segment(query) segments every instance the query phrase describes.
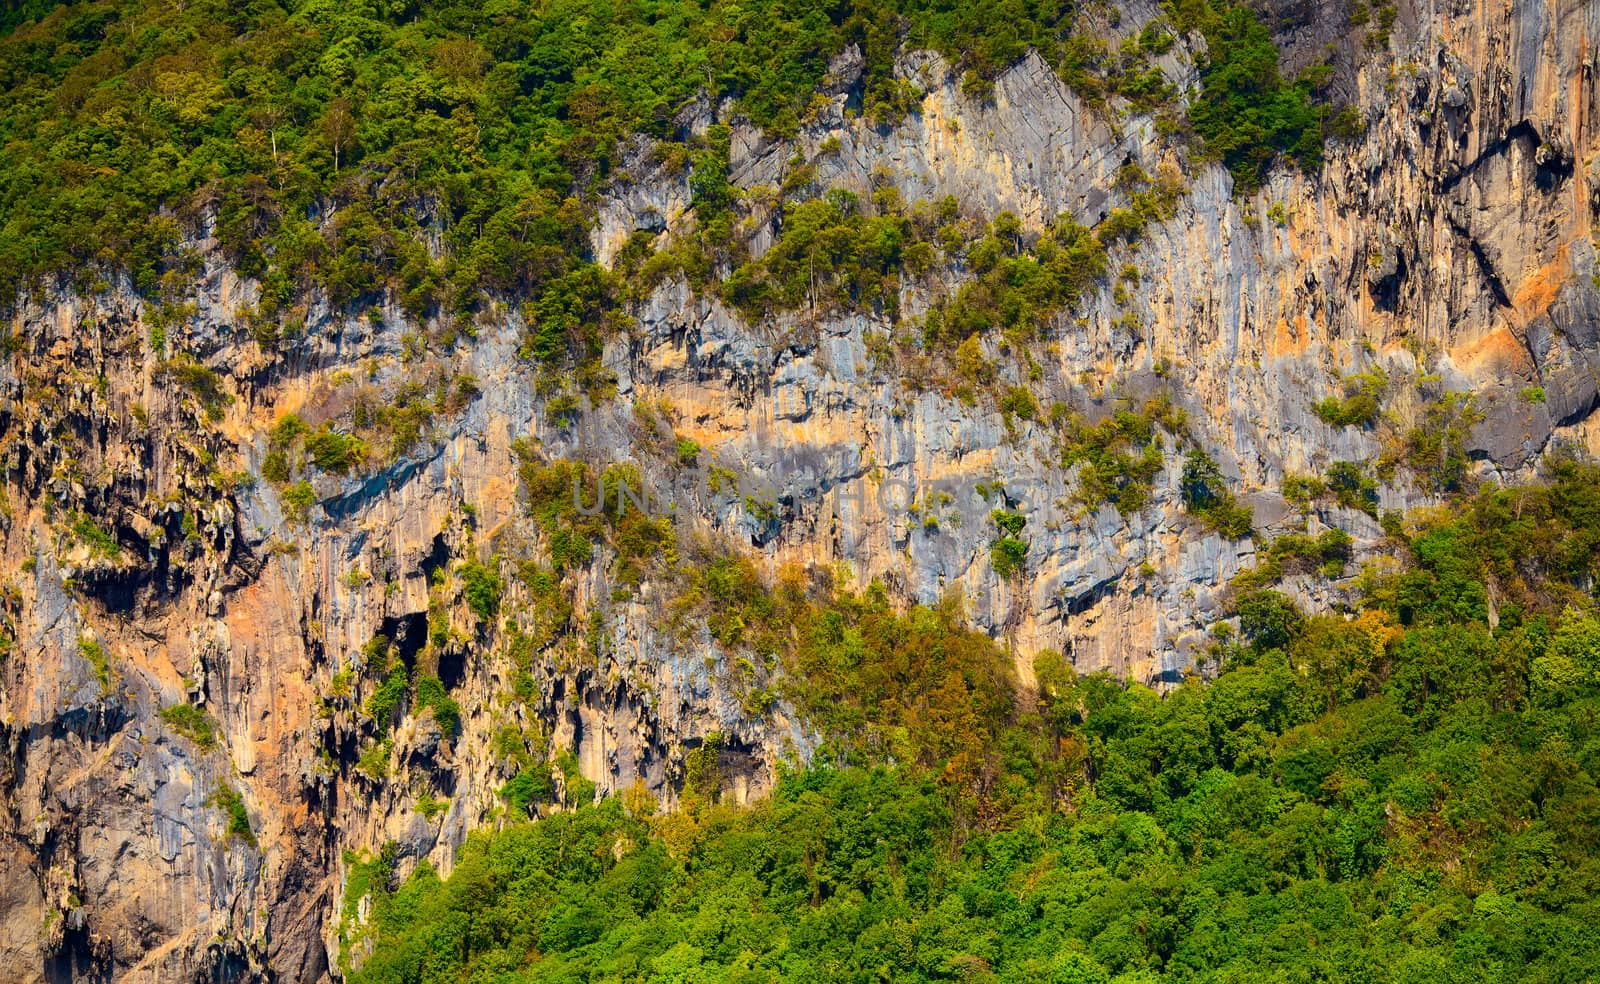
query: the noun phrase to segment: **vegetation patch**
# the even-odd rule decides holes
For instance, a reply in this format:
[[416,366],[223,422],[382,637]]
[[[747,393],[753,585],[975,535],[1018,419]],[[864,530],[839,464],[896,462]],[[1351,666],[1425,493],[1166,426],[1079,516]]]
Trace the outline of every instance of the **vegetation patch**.
[[1252,534],[1254,519],[1249,507],[1239,503],[1227,487],[1217,463],[1201,449],[1193,449],[1186,456],[1181,482],[1181,494],[1186,509],[1203,521],[1208,528],[1231,540],[1241,539]]
[[[1492,490],[1417,520],[1396,561],[1365,573],[1358,613],[1306,616],[1288,596],[1255,586],[1234,596],[1241,632],[1216,635],[1217,678],[1187,681],[1163,698],[1136,684],[1101,675],[1078,677],[1059,653],[1036,654],[1034,689],[1025,693],[991,640],[964,631],[953,608],[887,612],[875,600],[788,576],[769,589],[751,583],[727,596],[752,627],[788,622],[810,709],[827,725],[833,756],[782,777],[772,797],[748,810],[715,803],[714,742],[686,758],[693,809],[662,815],[610,799],[469,838],[447,881],[424,865],[402,886],[369,872],[349,884],[371,898],[375,947],[353,981],[409,981],[489,965],[599,979],[635,965],[705,980],[754,972],[777,978],[833,975],[852,964],[897,980],[937,980],[979,969],[1001,980],[1191,980],[1196,965],[1224,975],[1396,979],[1395,968],[1427,966],[1472,979],[1488,953],[1509,979],[1580,979],[1600,956],[1590,893],[1569,886],[1600,884],[1593,764],[1582,754],[1600,719],[1600,619],[1591,600],[1573,601],[1600,569],[1600,475],[1592,465],[1556,463],[1549,485]],[[1274,946],[1316,921],[1318,946]],[[1440,934],[1434,918],[1443,905],[1457,913],[1454,929]],[[1311,549],[1290,540],[1278,551],[1286,561]],[[715,936],[702,931],[709,910],[721,913]],[[1542,850],[1504,850],[1532,835]],[[1217,905],[1234,914],[1225,926],[1211,918]],[[1489,623],[1489,585],[1499,600]]]
[[446,736],[453,737],[460,732],[461,717],[459,703],[450,696],[448,690],[437,676],[425,675],[418,680],[416,691],[416,709],[430,711],[441,729]]
[[1025,517],[1020,514],[1003,509],[996,509],[990,516],[999,534],[991,545],[991,563],[996,574],[1003,579],[1009,579],[1020,573],[1025,566],[1028,544],[1019,536],[1026,523]]
[[1379,476],[1392,475],[1397,468],[1404,468],[1414,476],[1425,490],[1439,494],[1465,491],[1469,476],[1470,457],[1466,449],[1472,426],[1484,418],[1472,395],[1446,392],[1425,403],[1414,425],[1392,436],[1377,464]]
[[101,527],[92,517],[80,513],[75,516],[70,527],[73,536],[81,543],[88,547],[94,556],[114,561],[122,557],[123,550],[115,535]]
[[1207,153],[1219,159],[1233,175],[1236,191],[1249,194],[1261,185],[1270,166],[1282,156],[1310,171],[1321,165],[1324,140],[1329,137],[1348,137],[1361,132],[1360,118],[1351,107],[1333,113],[1317,103],[1317,92],[1330,78],[1326,65],[1311,66],[1296,79],[1284,80],[1278,68],[1278,54],[1266,25],[1250,8],[1223,0],[1175,0],[1170,6],[1176,26],[1183,31],[1199,30],[1205,38],[1207,55],[1201,66],[1202,92],[1189,110],[1189,122]]
[[459,571],[464,587],[464,593],[469,607],[481,622],[487,625],[492,624],[498,613],[504,589],[504,583],[495,567],[472,561],[462,565]]
[[88,637],[80,637],[77,644],[78,654],[89,662],[102,691],[110,690],[113,674],[108,655],[100,642]]
[[190,704],[179,704],[164,708],[160,712],[161,719],[176,731],[190,739],[201,750],[209,750],[217,746],[217,735],[215,723],[205,710]]
[[1090,510],[1106,504],[1114,505],[1122,515],[1133,515],[1148,505],[1154,482],[1164,466],[1163,432],[1176,436],[1185,434],[1186,422],[1184,412],[1163,396],[1147,401],[1140,409],[1120,408],[1094,425],[1060,405],[1052,411],[1051,420],[1058,428],[1057,444],[1063,468],[1078,467],[1076,500]]
[[208,805],[221,809],[229,817],[226,832],[229,837],[238,839],[252,847],[258,846],[257,838],[251,824],[247,808],[241,794],[230,785],[224,784],[217,787],[208,801]]
[[1347,377],[1343,383],[1344,397],[1329,397],[1313,405],[1313,410],[1320,419],[1333,426],[1346,426],[1369,427],[1377,421],[1381,408],[1381,401],[1388,384],[1387,376],[1380,371]]

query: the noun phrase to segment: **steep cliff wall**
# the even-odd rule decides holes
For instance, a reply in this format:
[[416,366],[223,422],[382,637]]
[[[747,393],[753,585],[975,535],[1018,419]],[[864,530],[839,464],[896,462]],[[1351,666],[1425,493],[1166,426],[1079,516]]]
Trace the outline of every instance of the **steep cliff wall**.
[[[526,771],[553,785],[550,801],[640,785],[671,806],[695,749],[717,747],[728,796],[760,795],[779,760],[807,757],[816,739],[784,702],[763,700],[772,671],[713,641],[702,619],[669,619],[678,591],[657,565],[630,577],[610,552],[565,576],[558,624],[538,576],[518,577],[518,561],[547,557],[550,531],[529,514],[521,467],[530,462],[624,463],[675,520],[675,557],[711,549],[747,551],[765,568],[839,569],[913,603],[961,592],[974,622],[1012,648],[1024,680],[1039,649],[1155,684],[1180,679],[1225,611],[1226,584],[1277,531],[1339,526],[1370,554],[1382,535],[1373,515],[1323,498],[1303,509],[1283,496],[1284,478],[1392,455],[1411,430],[1458,425],[1478,478],[1525,477],[1557,440],[1594,451],[1600,382],[1600,275],[1593,232],[1600,213],[1600,6],[1571,0],[1402,5],[1388,46],[1346,47],[1344,87],[1368,123],[1360,140],[1331,146],[1317,174],[1278,170],[1258,194],[1237,198],[1223,168],[1184,161],[1151,119],[1090,109],[1032,55],[1000,77],[990,98],[971,97],[939,56],[907,51],[896,69],[924,92],[919,109],[892,127],[847,114],[859,66],[841,57],[819,107],[796,140],[774,140],[706,105],[687,124],[731,123],[730,181],[744,189],[780,185],[800,161],[823,187],[897,187],[906,202],[952,195],[974,215],[1013,211],[1033,233],[1063,214],[1092,226],[1129,201],[1117,170],[1178,168],[1186,188],[1173,215],[1112,252],[1113,269],[1137,268],[1135,289],[1105,283],[1025,352],[989,336],[981,351],[997,378],[1096,419],[1163,394],[1186,413],[1141,509],[1083,505],[1050,427],[938,385],[914,385],[878,341],[904,330],[885,315],[803,310],[755,324],[673,276],[631,305],[632,325],[604,344],[615,395],[566,405],[564,383],[519,354],[525,323],[510,304],[453,347],[427,347],[397,306],[350,318],[313,304],[301,338],[269,355],[245,324],[259,287],[227,270],[211,240],[189,311],[159,314],[124,288],[35,298],[12,325],[21,340],[0,366],[7,501],[0,523],[9,650],[0,663],[2,965],[27,978],[322,980],[360,952],[360,909],[341,909],[354,858],[388,849],[402,874],[423,857],[445,869],[466,831],[510,815],[501,788]],[[420,392],[438,394],[421,437],[376,470],[303,469],[312,502],[263,477],[281,415],[341,423],[354,405],[402,405]],[[595,253],[609,263],[634,231],[688,229],[689,175],[641,147],[601,196]],[[1255,516],[1256,538],[1226,539],[1185,511],[1180,492],[1184,447],[1206,449]],[[1348,376],[1378,369],[1389,378],[1381,426],[1332,426],[1311,410]],[[459,734],[410,694],[382,716],[367,713],[393,666],[438,679],[460,712]],[[1403,456],[1379,491],[1384,510],[1425,505],[1436,490],[1424,462]],[[1003,578],[990,560],[997,506],[1026,518],[1027,565]],[[957,268],[902,285],[899,308],[907,325],[966,276]],[[1288,585],[1313,607],[1339,606],[1350,582],[1302,575]],[[496,559],[503,588],[488,615],[469,593],[468,567]],[[1161,59],[1171,81],[1193,83],[1193,37]],[[1473,393],[1477,412],[1452,417],[1447,392]],[[193,703],[216,731],[160,711]],[[1127,34],[1157,12],[1134,5],[1116,30]],[[777,230],[747,229],[758,253]]]

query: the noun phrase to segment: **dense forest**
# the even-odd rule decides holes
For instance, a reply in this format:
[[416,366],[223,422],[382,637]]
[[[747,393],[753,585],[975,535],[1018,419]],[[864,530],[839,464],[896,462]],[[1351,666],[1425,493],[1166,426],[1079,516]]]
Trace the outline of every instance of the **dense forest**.
[[[97,291],[123,278],[148,298],[177,302],[201,266],[196,237],[214,235],[231,265],[263,286],[253,323],[265,342],[294,331],[309,291],[353,311],[391,294],[413,315],[468,319],[491,299],[528,301],[545,326],[541,355],[566,354],[557,341],[608,304],[608,277],[588,259],[587,225],[594,191],[614,173],[626,143],[641,134],[693,169],[699,223],[712,226],[731,201],[715,135],[695,136],[682,114],[699,99],[728,100],[739,116],[776,135],[803,126],[831,58],[855,44],[865,62],[855,111],[887,124],[914,110],[920,94],[891,72],[897,51],[928,46],[949,57],[975,99],[991,91],[994,77],[1033,49],[1102,112],[1152,113],[1196,154],[1221,158],[1247,188],[1280,156],[1314,167],[1326,134],[1350,131],[1353,117],[1317,107],[1316,89],[1327,73],[1282,79],[1270,36],[1249,9],[1219,0],[1186,0],[1113,51],[1074,5],[1032,0],[736,3],[662,0],[459,3],[198,2],[168,5],[115,0],[60,5],[35,1],[0,13],[0,83],[8,97],[0,112],[0,305],[60,282]],[[1154,64],[1181,32],[1203,36],[1212,47],[1201,91],[1183,99]]]
[[471,838],[446,881],[426,865],[395,885],[390,855],[354,861],[349,903],[375,889],[370,927],[348,921],[349,944],[371,952],[354,981],[1137,981],[1156,980],[1585,981],[1600,962],[1600,627],[1591,594],[1600,565],[1600,468],[1559,461],[1542,484],[1481,490],[1448,509],[1389,523],[1388,551],[1362,569],[1357,611],[1308,616],[1271,584],[1315,550],[1264,551],[1275,559],[1235,581],[1234,619],[1215,626],[1212,680],[1192,679],[1166,695],[1097,674],[1081,678],[1055,653],[1035,657],[1037,687],[1019,686],[1006,652],[961,625],[959,603],[897,614],[866,593],[772,587],[714,571],[726,605],[757,633],[773,618],[798,627],[781,643],[799,703],[831,741],[812,767],[786,775],[772,799],[746,810],[716,802],[713,752],[688,779],[684,810],[660,816],[642,791]]

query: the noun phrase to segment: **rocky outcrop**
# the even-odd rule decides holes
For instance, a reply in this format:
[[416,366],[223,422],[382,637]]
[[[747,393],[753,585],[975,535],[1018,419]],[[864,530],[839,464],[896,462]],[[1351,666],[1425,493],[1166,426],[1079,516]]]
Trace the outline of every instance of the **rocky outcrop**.
[[[1,964],[28,979],[327,979],[360,953],[359,913],[342,909],[352,856],[387,855],[398,878],[424,859],[446,871],[468,829],[510,816],[502,788],[526,770],[555,790],[544,810],[582,794],[642,788],[672,807],[690,754],[716,735],[727,796],[760,796],[780,759],[805,759],[815,738],[781,705],[755,699],[771,680],[712,642],[700,618],[671,622],[672,584],[621,584],[604,557],[570,584],[572,612],[547,633],[548,610],[509,566],[545,535],[518,497],[521,456],[631,465],[682,533],[738,546],[770,569],[846,567],[858,584],[877,578],[905,603],[963,593],[973,622],[1009,645],[1026,680],[1034,652],[1058,649],[1082,671],[1110,670],[1159,687],[1196,665],[1234,574],[1255,562],[1256,540],[1226,540],[1185,513],[1178,492],[1183,450],[1172,436],[1150,502],[1128,515],[1081,505],[1047,427],[906,379],[874,357],[873,340],[896,326],[868,314],[802,312],[757,325],[673,279],[633,305],[634,326],[606,342],[615,396],[558,408],[563,385],[518,355],[524,325],[510,306],[445,355],[395,308],[352,319],[312,305],[301,338],[267,354],[238,317],[257,290],[211,259],[185,312],[157,312],[124,290],[39,297],[12,325],[22,341],[0,366],[5,633],[15,641],[0,663]],[[1163,393],[1187,414],[1187,440],[1213,454],[1265,538],[1306,521],[1281,495],[1284,477],[1383,457],[1389,436],[1426,423],[1426,393],[1474,394],[1465,446],[1480,477],[1525,478],[1554,441],[1595,449],[1600,345],[1597,5],[1573,1],[1471,0],[1405,8],[1386,49],[1342,48],[1351,69],[1339,79],[1368,124],[1362,140],[1332,146],[1317,173],[1278,171],[1258,194],[1240,199],[1221,168],[1184,162],[1151,119],[1092,111],[1031,55],[975,100],[938,56],[907,51],[896,70],[924,92],[919,111],[890,127],[846,113],[860,65],[838,61],[819,110],[795,140],[773,140],[709,104],[690,108],[686,126],[732,125],[731,178],[739,186],[780,185],[797,153],[824,187],[893,184],[907,201],[953,195],[972,213],[1014,212],[1033,231],[1063,215],[1091,225],[1128,202],[1114,175],[1126,163],[1182,169],[1187,189],[1174,215],[1113,258],[1139,269],[1139,286],[1120,302],[1108,283],[1021,355],[991,338],[984,353],[1002,378],[1095,417]],[[308,470],[314,502],[305,515],[262,473],[274,420],[296,410],[312,425],[438,379],[472,381],[382,468],[353,476]],[[595,255],[608,263],[632,234],[687,228],[688,178],[641,142],[599,203]],[[382,684],[370,645],[381,634],[396,665],[436,675],[460,709],[458,735],[408,696],[386,723],[363,711]],[[1385,427],[1333,427],[1311,410],[1347,376],[1377,368],[1391,379]],[[455,573],[495,555],[507,559],[499,629],[475,614]],[[1022,576],[1002,578],[989,561],[996,505],[1024,515],[1029,548]],[[1362,552],[1376,549],[1382,530],[1367,514],[1322,502],[1310,522],[1346,528]],[[1429,483],[1401,468],[1380,492],[1387,510],[1429,502]],[[1288,585],[1310,607],[1337,608],[1352,588],[1305,577]],[[911,320],[953,282],[907,283],[899,308]],[[1288,12],[1278,23],[1298,51],[1317,19]],[[1195,82],[1181,45],[1161,65],[1175,85]],[[216,727],[212,738],[162,709],[193,705]],[[524,668],[512,650],[509,625],[538,642]],[[680,437],[701,449],[690,467],[663,448]],[[1131,7],[1123,33],[1156,13]]]

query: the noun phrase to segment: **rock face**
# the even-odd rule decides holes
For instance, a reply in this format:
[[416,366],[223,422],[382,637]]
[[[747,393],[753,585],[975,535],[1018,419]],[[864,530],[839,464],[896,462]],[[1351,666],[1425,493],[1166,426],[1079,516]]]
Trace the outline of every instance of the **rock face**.
[[[502,788],[534,761],[562,797],[643,787],[671,807],[689,756],[715,735],[727,796],[760,796],[780,760],[806,758],[815,739],[779,705],[751,711],[751,682],[697,623],[667,625],[662,585],[622,591],[603,562],[583,576],[566,629],[519,667],[462,595],[452,571],[541,536],[519,499],[518,454],[631,466],[681,529],[738,543],[769,569],[841,566],[910,603],[963,592],[973,621],[1011,647],[1025,680],[1035,651],[1059,649],[1083,672],[1106,669],[1155,685],[1181,679],[1255,544],[1210,533],[1183,510],[1175,444],[1149,503],[1133,515],[1079,506],[1046,427],[900,380],[871,351],[885,324],[861,315],[803,313],[756,325],[674,279],[634,305],[635,327],[606,344],[617,397],[574,413],[554,406],[548,379],[517,354],[524,327],[513,310],[453,350],[447,374],[476,379],[476,390],[382,471],[342,477],[316,470],[304,522],[282,489],[260,479],[274,420],[296,410],[315,426],[361,386],[384,399],[418,378],[411,326],[397,309],[349,320],[312,307],[303,337],[273,357],[237,322],[256,294],[200,244],[210,263],[188,314],[167,330],[167,344],[215,371],[226,398],[209,397],[145,342],[153,316],[129,291],[39,297],[15,321],[24,344],[0,365],[0,444],[8,498],[0,518],[4,624],[15,645],[0,660],[0,908],[0,967],[17,980],[325,980],[360,958],[360,906],[343,909],[349,858],[387,850],[400,876],[423,859],[446,871],[467,830],[507,818]],[[1329,425],[1310,409],[1356,372],[1386,372],[1394,427],[1440,426],[1414,392],[1473,393],[1464,446],[1481,478],[1526,478],[1554,441],[1600,451],[1600,272],[1593,235],[1600,212],[1600,5],[1582,0],[1464,0],[1404,7],[1387,50],[1343,53],[1353,67],[1339,82],[1368,122],[1361,140],[1331,146],[1318,173],[1279,171],[1257,195],[1239,199],[1220,167],[1184,164],[1189,193],[1118,262],[1138,265],[1139,287],[1120,303],[1108,283],[1032,351],[1034,393],[1103,417],[1122,399],[1169,394],[1255,516],[1262,538],[1302,521],[1280,494],[1284,477],[1381,457],[1385,430]],[[1114,176],[1125,163],[1177,165],[1150,119],[1091,111],[1032,55],[998,79],[991,101],[971,100],[939,57],[910,51],[897,70],[925,92],[919,111],[888,127],[846,113],[858,64],[837,62],[825,106],[795,141],[775,141],[733,120],[731,178],[738,186],[779,185],[797,152],[815,165],[820,186],[895,185],[907,201],[953,195],[975,213],[1013,212],[1033,230],[1064,214],[1091,225],[1127,201]],[[594,232],[597,257],[609,263],[632,232],[683,228],[689,183],[640,147],[604,196]],[[363,672],[370,639],[383,634],[401,665],[415,664],[430,633],[429,666],[461,708],[460,735],[443,734],[434,714],[404,706],[386,731],[361,711],[381,681]],[[996,498],[1028,520],[1025,574],[1001,579],[989,563]],[[1326,504],[1316,514],[1370,551],[1382,533],[1368,514]],[[1403,470],[1380,491],[1386,510],[1426,504],[1429,485]],[[693,469],[662,453],[656,420],[702,449]],[[518,620],[538,608],[528,586],[508,577],[501,608]],[[159,712],[192,702],[217,729],[211,739]],[[1337,607],[1347,587],[1293,583],[1312,607]],[[1281,27],[1300,47],[1318,19],[1288,10]],[[991,343],[986,355],[1016,382],[1029,364]],[[1179,84],[1194,79],[1181,44],[1162,67]],[[900,308],[922,311],[933,287],[909,285]],[[727,469],[738,487],[708,487],[711,469]],[[1124,18],[1132,32],[1155,8]]]

